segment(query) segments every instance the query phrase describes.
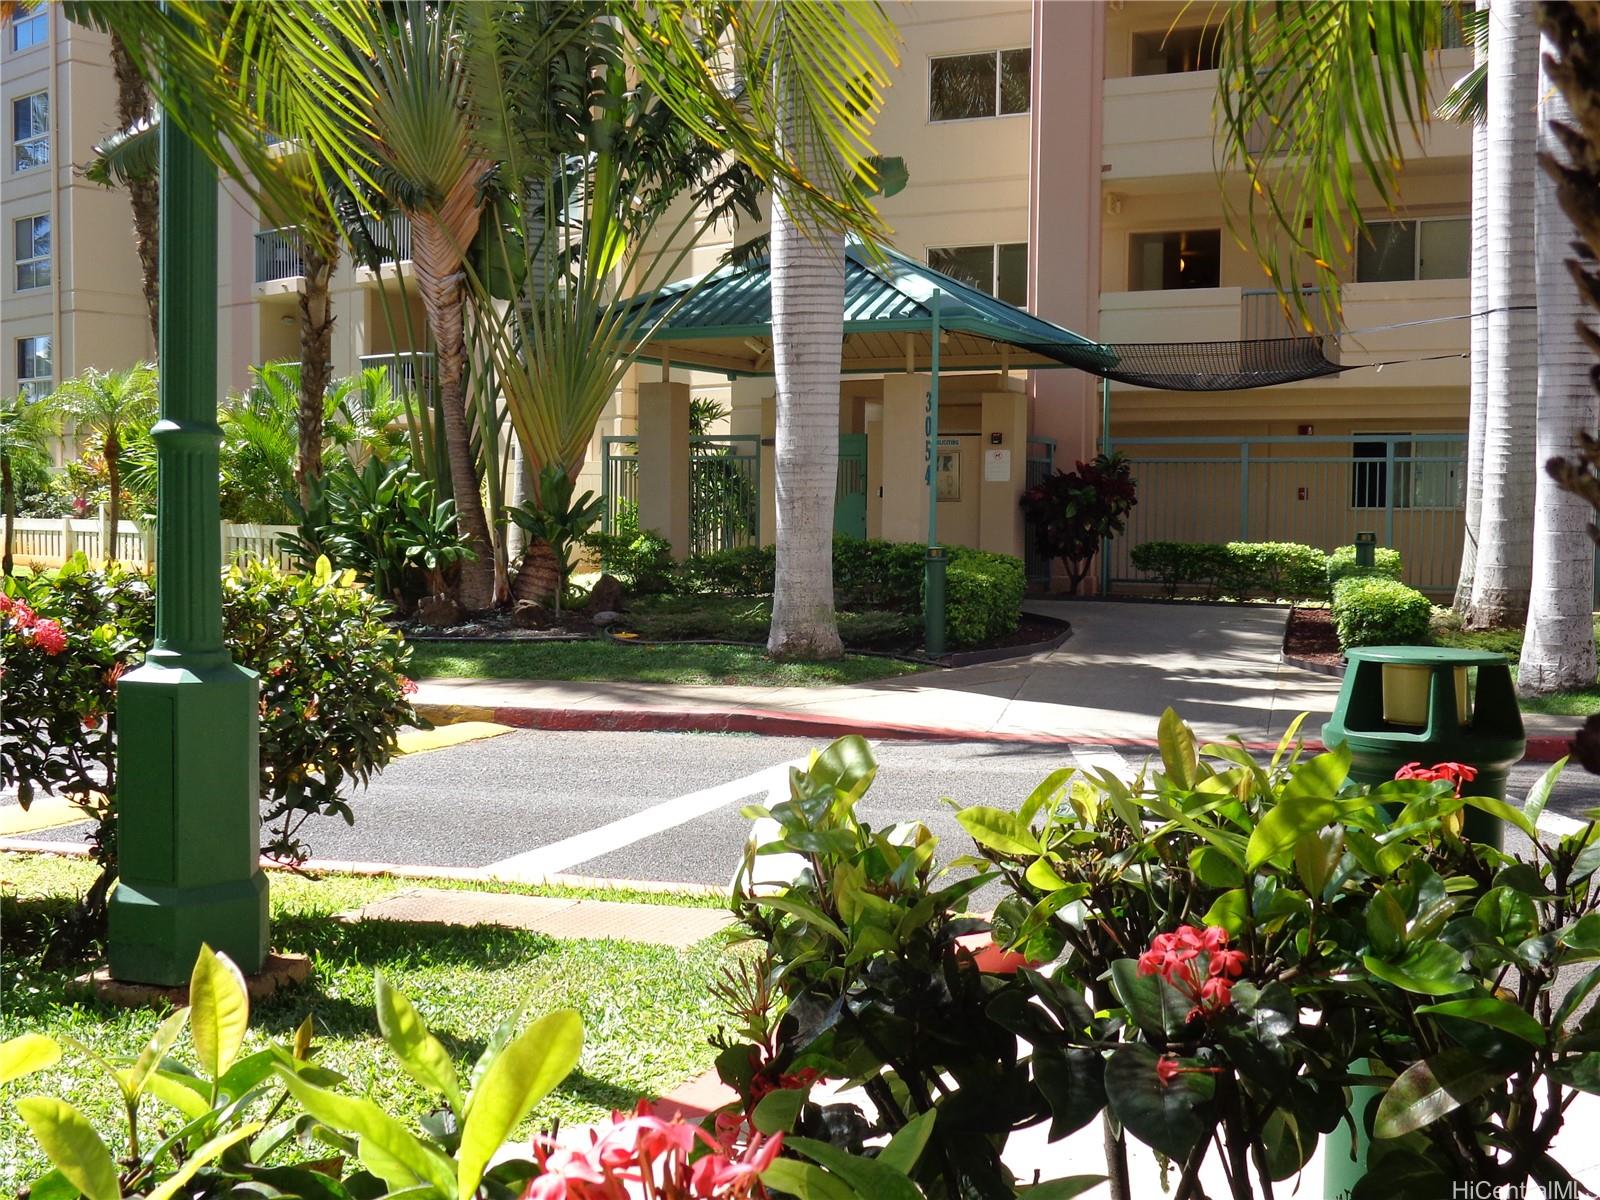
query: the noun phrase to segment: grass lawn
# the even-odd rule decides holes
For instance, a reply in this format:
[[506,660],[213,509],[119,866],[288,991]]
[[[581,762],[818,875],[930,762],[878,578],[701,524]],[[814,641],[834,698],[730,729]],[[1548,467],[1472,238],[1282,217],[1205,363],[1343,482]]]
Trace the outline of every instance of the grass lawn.
[[[1524,634],[1521,628],[1478,631],[1434,629],[1432,641],[1439,645],[1493,651],[1507,655],[1513,665],[1513,674],[1519,656]],[[1523,711],[1565,716],[1587,716],[1600,711],[1600,683],[1593,687],[1541,696],[1520,698],[1520,705]],[[1600,638],[1600,619],[1596,620],[1596,634]]]
[[[494,1023],[527,996],[529,1019],[557,1008],[575,1007],[585,1020],[585,1045],[580,1066],[540,1107],[528,1126],[593,1121],[646,1095],[664,1092],[709,1066],[714,1054],[707,1041],[720,1019],[708,987],[728,958],[727,939],[715,937],[688,951],[604,941],[559,941],[524,931],[377,922],[344,925],[330,916],[415,884],[386,877],[329,876],[316,880],[275,872],[271,875],[275,943],[311,955],[315,968],[310,985],[256,1006],[247,1050],[288,1039],[307,1013],[313,1018],[322,1064],[347,1075],[349,1092],[368,1096],[389,1112],[412,1123],[433,1106],[429,1096],[398,1069],[379,1037],[372,1009],[372,972],[380,969],[408,995],[466,1074]],[[76,1038],[105,1056],[135,1054],[161,1018],[154,1010],[111,1010],[68,992],[67,982],[78,969],[51,971],[40,966],[40,945],[94,877],[90,863],[51,856],[0,854],[0,923],[6,938],[0,989],[0,1040],[31,1031]],[[0,1089],[0,1111],[8,1111],[19,1096],[40,1091],[67,1099],[84,1110],[113,1148],[121,1144],[120,1100],[82,1053],[68,1048],[59,1065]],[[30,1138],[11,1125],[0,1139],[0,1194],[13,1195],[47,1166]],[[147,1099],[144,1120],[171,1124],[175,1112]],[[672,903],[707,904],[705,897],[637,896]],[[174,1051],[182,1061],[193,1061],[187,1034]]]
[[830,663],[774,662],[754,647],[694,644],[633,646],[603,641],[572,642],[526,641],[442,642],[414,641],[411,673],[418,678],[437,677],[591,681],[620,681],[704,685],[731,684],[778,686],[852,683],[907,674],[920,670],[915,664],[888,658],[853,655]]

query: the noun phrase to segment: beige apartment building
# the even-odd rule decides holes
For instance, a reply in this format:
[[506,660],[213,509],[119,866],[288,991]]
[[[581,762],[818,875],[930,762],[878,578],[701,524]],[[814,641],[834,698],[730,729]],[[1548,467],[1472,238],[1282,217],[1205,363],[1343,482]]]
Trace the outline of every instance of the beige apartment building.
[[[1218,81],[1204,8],[1169,0],[916,0],[889,5],[902,37],[901,59],[875,141],[882,152],[905,158],[911,182],[881,206],[899,251],[1087,337],[1112,345],[1237,341],[1293,335],[1257,264],[1227,228],[1224,192],[1242,196],[1242,178],[1218,178],[1211,117]],[[1466,421],[1470,134],[1436,122],[1408,154],[1400,212],[1368,211],[1378,235],[1347,272],[1343,328],[1326,349],[1347,371],[1316,380],[1242,392],[1169,391],[1110,384],[1076,370],[944,375],[939,439],[973,470],[993,435],[978,396],[1018,395],[1028,446],[1018,448],[1014,492],[1054,464],[1068,466],[1107,444],[1133,457],[1142,501],[1109,566],[1112,580],[1133,578],[1126,551],[1140,540],[1289,539],[1332,547],[1367,529],[1403,550],[1413,583],[1448,587],[1459,553],[1463,444]],[[69,26],[53,8],[7,30],[3,92],[14,144],[5,169],[7,389],[149,354],[125,197],[87,185],[72,168],[112,125],[111,81],[102,38]],[[221,361],[226,387],[244,387],[251,363],[298,356],[295,309],[302,286],[295,232],[275,230],[228,188],[222,210]],[[396,303],[408,237],[401,222],[385,231],[396,261],[373,273],[342,261],[333,281],[336,375],[379,361],[426,380],[429,367],[420,309]],[[867,497],[864,533],[908,536],[885,525],[883,500],[910,459],[888,397],[921,390],[922,381],[892,372],[841,379],[840,431]],[[672,367],[672,390],[718,399],[732,411],[723,433],[756,460],[763,496],[754,536],[771,537],[772,380]],[[663,394],[661,368],[641,365],[597,427],[583,485],[618,492],[642,402]],[[959,495],[938,502],[945,537],[992,526]],[[1441,52],[1437,79],[1447,85],[1470,67],[1468,50]],[[712,268],[726,243],[707,242],[694,253],[685,275]],[[992,549],[1024,550],[1020,523]],[[42,269],[37,217],[48,217]]]

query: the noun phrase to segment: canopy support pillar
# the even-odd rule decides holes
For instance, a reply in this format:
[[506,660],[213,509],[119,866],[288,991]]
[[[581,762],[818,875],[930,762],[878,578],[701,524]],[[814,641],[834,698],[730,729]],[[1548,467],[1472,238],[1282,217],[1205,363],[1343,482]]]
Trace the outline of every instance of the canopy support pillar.
[[937,481],[938,463],[939,403],[941,341],[941,291],[935,288],[929,302],[931,321],[930,378],[926,417],[926,481],[928,489],[928,519],[924,590],[925,652],[932,657],[945,652],[945,588],[946,562],[942,548],[938,542],[937,518],[938,492]]

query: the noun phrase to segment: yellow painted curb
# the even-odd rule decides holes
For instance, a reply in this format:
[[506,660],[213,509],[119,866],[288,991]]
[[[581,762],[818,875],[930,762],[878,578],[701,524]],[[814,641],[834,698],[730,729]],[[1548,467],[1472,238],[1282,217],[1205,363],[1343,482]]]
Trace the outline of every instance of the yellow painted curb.
[[62,797],[44,795],[35,799],[27,811],[9,805],[0,810],[0,837],[27,833],[72,824],[89,819],[83,811]]
[[492,706],[478,705],[422,703],[415,706],[417,713],[436,725],[476,722],[491,723],[495,710]]
[[398,736],[399,752],[403,754],[415,754],[497,736],[511,731],[512,727],[482,720],[469,720],[450,724],[440,725],[431,730],[407,730]]

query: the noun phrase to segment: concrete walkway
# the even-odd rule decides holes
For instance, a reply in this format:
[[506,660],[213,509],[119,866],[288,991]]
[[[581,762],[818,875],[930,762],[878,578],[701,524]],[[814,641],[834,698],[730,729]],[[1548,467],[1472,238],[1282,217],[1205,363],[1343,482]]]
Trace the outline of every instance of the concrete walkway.
[[1170,704],[1207,740],[1237,733],[1251,742],[1274,742],[1299,712],[1311,712],[1305,730],[1313,736],[1338,695],[1339,680],[1283,664],[1280,652],[1287,609],[1277,607],[1040,600],[1026,605],[1029,611],[1071,621],[1075,635],[1057,651],[1011,662],[960,668],[859,685],[816,687],[713,687],[659,684],[445,680],[422,681],[418,701],[434,720],[479,719],[544,728],[711,729],[819,734],[853,727],[877,736],[944,737],[1004,741],[1149,744],[1161,713]]

